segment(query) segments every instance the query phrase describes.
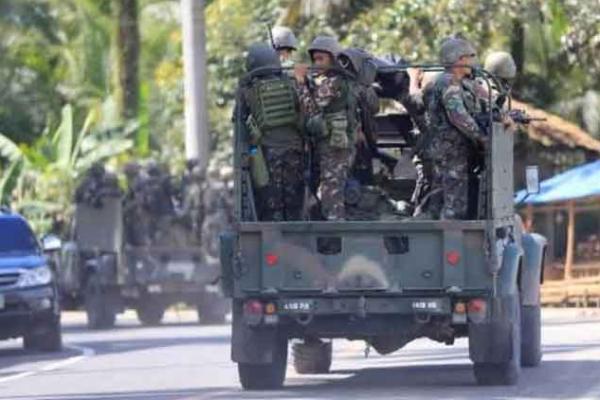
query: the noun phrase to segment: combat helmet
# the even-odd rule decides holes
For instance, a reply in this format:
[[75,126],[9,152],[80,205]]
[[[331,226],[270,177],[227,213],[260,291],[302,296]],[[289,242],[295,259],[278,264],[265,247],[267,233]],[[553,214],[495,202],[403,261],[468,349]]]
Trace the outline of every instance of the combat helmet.
[[268,67],[281,68],[281,63],[279,57],[275,50],[270,46],[264,43],[255,43],[250,46],[246,60],[246,70],[249,72],[258,68],[264,67]]
[[506,80],[510,80],[516,77],[517,70],[515,62],[513,58],[510,53],[502,51],[495,51],[488,55],[485,61],[484,68],[489,72],[499,78]]
[[291,29],[287,27],[282,26],[278,26],[273,28],[272,33],[273,39],[273,43],[276,50],[284,49],[288,49],[297,50],[298,44],[297,39]]
[[455,64],[461,57],[466,56],[475,56],[477,52],[470,42],[462,38],[451,37],[446,39],[442,42],[439,54],[440,61],[442,64],[449,65]]
[[308,52],[312,59],[312,54],[315,52],[323,52],[331,54],[335,60],[341,52],[342,48],[336,38],[329,36],[325,36],[321,35],[316,37],[308,48]]

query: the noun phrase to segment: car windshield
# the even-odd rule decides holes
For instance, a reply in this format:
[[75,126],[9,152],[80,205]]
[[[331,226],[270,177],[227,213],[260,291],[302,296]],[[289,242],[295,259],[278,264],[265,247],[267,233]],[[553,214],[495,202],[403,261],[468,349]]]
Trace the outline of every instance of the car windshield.
[[39,248],[35,236],[29,227],[24,221],[17,219],[0,219],[0,256],[13,253],[26,254],[39,253]]

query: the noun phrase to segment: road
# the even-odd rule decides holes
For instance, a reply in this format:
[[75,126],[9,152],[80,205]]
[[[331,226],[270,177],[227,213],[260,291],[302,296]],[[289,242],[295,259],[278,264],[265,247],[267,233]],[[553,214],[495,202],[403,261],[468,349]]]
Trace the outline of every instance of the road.
[[325,376],[298,376],[289,368],[286,389],[274,392],[242,392],[239,387],[235,365],[229,361],[229,342],[230,330],[228,326],[201,327],[196,324],[192,313],[169,314],[165,327],[141,328],[130,313],[118,319],[118,328],[108,331],[90,332],[85,329],[83,315],[69,312],[64,318],[66,350],[57,355],[27,353],[21,349],[20,341],[0,342],[0,399],[55,400],[99,400],[122,399],[147,400],[236,399],[395,399],[600,399],[600,311],[546,310],[544,314],[544,339],[545,357],[541,368],[524,370],[520,384],[515,387],[482,388],[475,385],[467,355],[466,342],[461,340],[453,348],[423,340],[415,342],[391,356],[371,355],[365,359],[363,344],[356,342],[339,341],[334,343],[333,373]]

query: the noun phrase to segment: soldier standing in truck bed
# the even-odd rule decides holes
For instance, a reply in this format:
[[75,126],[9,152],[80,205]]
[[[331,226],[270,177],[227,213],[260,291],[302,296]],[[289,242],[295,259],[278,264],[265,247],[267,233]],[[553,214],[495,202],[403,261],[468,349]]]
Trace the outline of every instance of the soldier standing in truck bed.
[[319,193],[322,214],[327,221],[345,220],[345,188],[352,161],[358,123],[357,108],[347,78],[335,70],[338,56],[342,49],[335,37],[317,36],[308,49],[313,65],[318,71],[309,73],[306,66],[296,65],[295,74],[301,93],[301,102],[305,113],[308,117],[307,125],[316,142],[316,156],[319,166]]
[[468,95],[463,86],[463,81],[472,74],[472,66],[476,58],[476,52],[472,45],[466,40],[457,38],[451,38],[444,41],[440,50],[440,59],[441,63],[448,66],[445,72],[436,81],[427,107],[432,135],[431,151],[434,156],[434,188],[441,190],[441,203],[438,208],[441,219],[466,219],[468,210],[469,176],[469,154],[474,146],[483,146],[487,143],[487,139],[468,109]]
[[262,42],[250,46],[246,63],[247,72],[254,74],[240,83],[238,99],[238,106],[247,129],[253,182],[258,206],[258,219],[265,221],[301,220],[304,184],[303,171],[303,132],[299,101],[294,81],[288,75],[280,70],[281,64],[278,56],[274,49]]

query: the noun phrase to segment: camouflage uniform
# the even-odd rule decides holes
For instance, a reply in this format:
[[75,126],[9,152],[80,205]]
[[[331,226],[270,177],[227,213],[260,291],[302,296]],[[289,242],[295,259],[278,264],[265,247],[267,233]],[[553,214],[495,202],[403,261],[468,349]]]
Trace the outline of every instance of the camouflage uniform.
[[[251,134],[254,128],[254,136],[260,138],[251,140],[253,146],[259,147],[268,173],[268,181],[262,185],[255,182],[255,192],[257,199],[257,209],[259,220],[269,221],[300,220],[302,215],[304,183],[303,170],[303,139],[301,127],[299,104],[295,84],[288,75],[275,72],[253,79],[249,84],[242,84],[240,90],[241,94],[240,98],[243,117]],[[278,57],[274,50],[268,46],[259,44],[250,47],[247,63],[247,71],[266,66],[272,66],[276,68],[280,66]],[[259,92],[261,83],[265,85],[263,90],[270,90],[268,99],[277,96],[282,101],[274,106],[267,103],[274,100],[261,100]],[[263,127],[256,126],[257,121],[264,121]],[[283,89],[278,85],[285,85]]]
[[466,90],[462,82],[457,81],[451,73],[444,73],[435,83],[432,95],[428,104],[428,110],[433,137],[431,145],[431,152],[434,156],[434,177],[433,188],[441,190],[442,195],[441,204],[437,205],[441,219],[463,219],[467,217],[468,207],[469,179],[469,156],[474,146],[479,145],[485,142],[485,137],[468,109],[475,106],[473,95]]
[[[308,118],[308,129],[316,142],[315,157],[318,161],[319,176],[320,180],[318,192],[321,203],[321,210],[325,219],[333,221],[345,219],[345,188],[353,156],[353,152],[356,135],[356,105],[352,103],[352,95],[349,84],[343,76],[333,71],[322,71],[308,78],[308,85],[299,86],[302,108]],[[317,37],[308,51],[323,51],[332,54],[334,61],[341,49],[336,49],[338,45],[335,39],[326,37]]]
[[141,173],[141,166],[136,163],[130,163],[125,166],[125,173],[128,188],[123,202],[123,206],[125,234],[127,243],[133,246],[144,246],[150,244],[150,229],[148,223],[149,219],[144,209],[143,200],[144,195],[143,188],[143,181]]

